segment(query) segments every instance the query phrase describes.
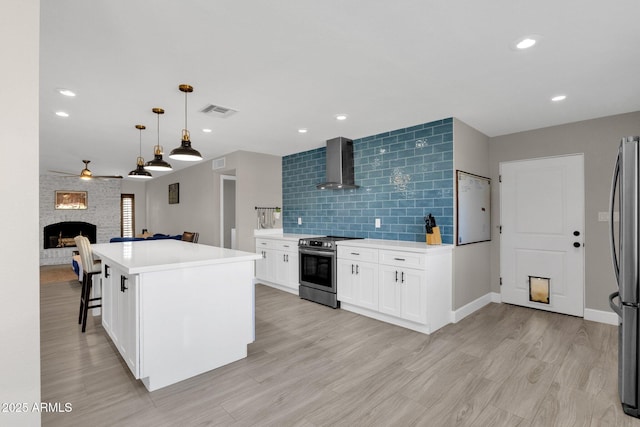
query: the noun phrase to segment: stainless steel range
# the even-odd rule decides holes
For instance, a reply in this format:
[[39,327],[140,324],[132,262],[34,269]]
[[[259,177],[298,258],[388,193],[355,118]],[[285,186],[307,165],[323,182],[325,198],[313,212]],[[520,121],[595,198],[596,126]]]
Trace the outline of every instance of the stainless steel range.
[[357,239],[352,237],[325,236],[299,239],[299,297],[335,308],[339,308],[339,302],[337,299],[337,287],[336,266],[337,250],[335,242],[342,240]]

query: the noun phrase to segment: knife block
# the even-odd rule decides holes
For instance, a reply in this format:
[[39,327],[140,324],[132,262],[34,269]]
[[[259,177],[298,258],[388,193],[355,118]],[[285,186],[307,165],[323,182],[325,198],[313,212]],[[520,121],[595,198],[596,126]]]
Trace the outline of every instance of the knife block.
[[427,245],[441,245],[442,243],[440,231],[438,226],[432,228],[433,232],[434,233],[428,234],[427,232],[426,237],[426,241]]

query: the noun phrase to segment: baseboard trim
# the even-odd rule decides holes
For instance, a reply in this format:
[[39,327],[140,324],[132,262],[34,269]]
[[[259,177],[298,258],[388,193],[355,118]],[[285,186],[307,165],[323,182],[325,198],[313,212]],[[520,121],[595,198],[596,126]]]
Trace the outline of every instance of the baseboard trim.
[[501,295],[498,293],[490,292],[475,300],[456,310],[452,311],[452,317],[451,319],[453,323],[456,323],[478,310],[492,302],[499,303],[501,302]]
[[617,326],[619,322],[618,315],[613,312],[598,310],[584,308],[584,319],[587,320],[613,325]]

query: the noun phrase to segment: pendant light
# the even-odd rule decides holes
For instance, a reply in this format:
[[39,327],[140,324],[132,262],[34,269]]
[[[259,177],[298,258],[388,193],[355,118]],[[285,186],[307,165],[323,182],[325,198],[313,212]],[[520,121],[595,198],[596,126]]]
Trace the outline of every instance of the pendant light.
[[139,146],[139,155],[137,158],[137,166],[135,170],[129,172],[128,177],[132,178],[141,179],[148,179],[152,178],[152,174],[144,169],[144,160],[141,156],[141,136],[142,130],[147,128],[143,125],[137,125],[134,127],[140,131]]
[[160,115],[165,113],[162,108],[153,108],[152,110],[157,116],[157,134],[158,142],[154,149],[154,159],[146,163],[144,167],[145,170],[158,171],[171,171],[172,167],[169,163],[163,160],[163,148],[160,144],[159,127]]
[[196,150],[191,147],[190,135],[187,129],[187,94],[193,91],[193,87],[186,84],[179,85],[179,90],[185,93],[185,127],[182,131],[182,137],[181,146],[172,150],[169,156],[172,159],[186,161],[197,161],[202,160],[201,154]]

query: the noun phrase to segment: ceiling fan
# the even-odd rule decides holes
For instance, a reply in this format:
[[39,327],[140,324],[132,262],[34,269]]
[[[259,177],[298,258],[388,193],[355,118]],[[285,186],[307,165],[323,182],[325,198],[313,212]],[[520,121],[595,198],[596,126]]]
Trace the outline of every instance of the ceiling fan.
[[88,165],[90,162],[90,160],[82,160],[86,166],[82,170],[79,175],[77,174],[67,172],[55,171],[51,171],[49,172],[71,176],[78,177],[83,180],[100,179],[122,179],[123,177],[119,175],[95,175],[88,169]]

